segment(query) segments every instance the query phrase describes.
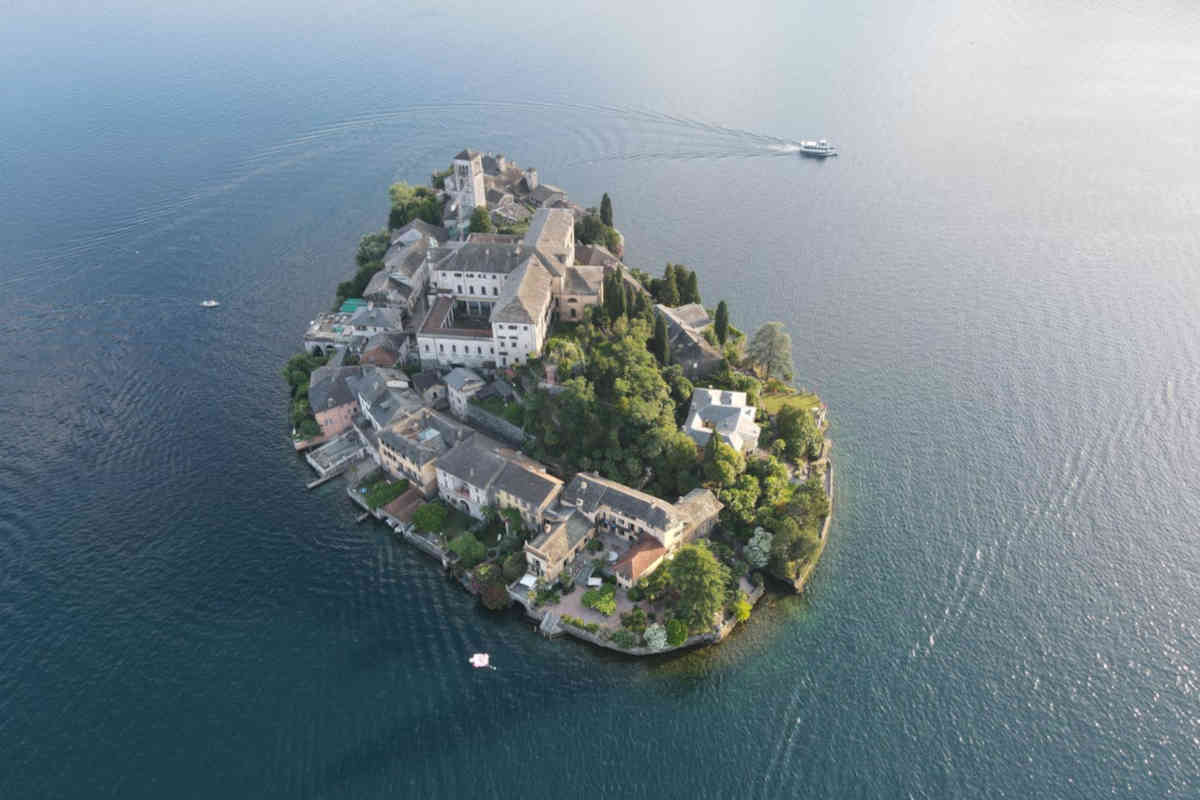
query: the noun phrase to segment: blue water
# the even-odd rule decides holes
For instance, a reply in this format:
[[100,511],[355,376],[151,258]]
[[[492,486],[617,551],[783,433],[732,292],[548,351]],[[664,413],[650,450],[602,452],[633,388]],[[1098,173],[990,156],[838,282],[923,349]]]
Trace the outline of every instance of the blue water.
[[[690,4],[504,5],[495,9],[297,2],[273,5],[219,2],[191,12],[128,2],[104,8],[7,9],[0,35],[0,444],[0,798],[318,797],[1195,797],[1200,795],[1200,148],[1197,144],[1200,11],[1185,3],[963,2],[739,5],[708,12]],[[338,485],[304,493],[308,472],[286,441],[286,391],[277,369],[349,272],[358,235],[383,224],[389,182],[421,179],[464,146],[504,152],[587,204],[610,192],[632,264],[657,272],[669,258],[699,270],[706,301],[726,298],[742,328],[782,319],[795,339],[798,383],[820,390],[833,414],[839,482],[830,545],[805,596],[772,598],[727,644],[665,660],[628,662],[568,641],[544,642],[517,616],[495,619],[383,528],[356,524]],[[825,164],[797,158],[785,145],[819,135],[836,140],[844,155]],[[499,671],[469,671],[466,654],[489,650]]]

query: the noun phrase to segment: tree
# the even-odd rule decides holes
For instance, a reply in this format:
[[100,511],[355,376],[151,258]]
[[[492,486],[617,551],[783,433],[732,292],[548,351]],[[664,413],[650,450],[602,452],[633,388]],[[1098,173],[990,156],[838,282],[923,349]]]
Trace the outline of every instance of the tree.
[[758,367],[764,377],[774,377],[787,381],[793,377],[793,367],[790,335],[786,332],[781,322],[769,322],[761,326],[750,341],[747,351],[748,358]]
[[468,229],[469,233],[490,233],[495,231],[488,210],[483,206],[477,206],[472,213]]
[[654,334],[651,344],[651,350],[655,357],[661,365],[665,366],[669,364],[670,355],[668,334],[664,316],[661,314],[656,314],[656,318]]
[[437,533],[443,530],[448,514],[448,509],[440,503],[425,503],[413,513],[412,521],[417,530],[428,533]]
[[755,519],[755,509],[760,493],[760,484],[753,475],[743,474],[738,476],[734,485],[720,491],[720,499],[725,505],[726,512],[737,522],[743,525],[749,525]]
[[459,555],[461,565],[467,569],[474,567],[486,558],[486,547],[469,532],[464,532],[448,543],[447,547],[453,552]]
[[524,575],[527,567],[525,554],[521,551],[516,551],[507,557],[503,564],[503,575],[507,582],[511,583]]
[[608,194],[604,192],[600,206],[600,218],[603,224],[611,227],[613,224],[613,216],[612,203]]
[[690,544],[682,547],[666,567],[670,574],[672,584],[677,594],[676,607],[680,617],[692,630],[705,630],[712,627],[715,615],[724,605],[726,583],[729,579],[729,570],[717,560],[710,550],[700,545]]
[[728,307],[725,300],[721,300],[716,308],[714,324],[714,330],[719,342],[724,345],[727,339],[729,331],[729,320]]
[[376,262],[381,262],[389,246],[390,241],[387,231],[380,231],[375,233],[364,234],[361,238],[356,253],[356,264],[360,267]]
[[662,650],[667,646],[668,640],[668,636],[665,628],[661,624],[653,623],[647,627],[643,635],[647,645],[650,649],[657,650]]
[[677,266],[676,272],[678,289],[680,296],[680,304],[697,303],[701,302],[698,286],[698,280],[696,272],[692,270],[688,270],[681,266]]
[[773,534],[769,531],[761,527],[757,527],[749,541],[743,549],[743,554],[749,564],[754,567],[760,569],[766,567],[770,557]]
[[810,411],[793,405],[782,407],[776,417],[776,427],[780,437],[785,443],[785,455],[793,461],[803,458],[817,458],[823,446],[823,438]]
[[739,593],[739,597],[733,605],[733,609],[736,620],[740,622],[747,620],[751,612],[751,606],[744,594]]
[[678,287],[676,274],[674,265],[668,263],[665,269],[663,281],[658,296],[659,301],[664,305],[671,307],[675,307],[680,305],[680,292]]
[[703,472],[705,479],[720,488],[733,486],[739,475],[745,468],[744,458],[730,446],[724,443],[716,433],[712,432],[706,445],[703,463]]
[[488,609],[494,611],[504,610],[510,605],[511,600],[504,585],[493,583],[489,583],[483,586],[480,596],[483,605]]
[[668,644],[673,647],[677,647],[683,644],[687,638],[687,626],[683,621],[673,618],[667,622],[666,628]]

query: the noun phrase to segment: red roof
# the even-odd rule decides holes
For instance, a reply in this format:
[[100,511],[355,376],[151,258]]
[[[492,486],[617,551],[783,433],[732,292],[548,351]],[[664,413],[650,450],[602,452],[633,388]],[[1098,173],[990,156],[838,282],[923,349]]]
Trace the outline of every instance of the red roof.
[[637,580],[656,565],[667,553],[666,549],[654,538],[644,535],[614,564],[614,570],[622,575],[632,582]]

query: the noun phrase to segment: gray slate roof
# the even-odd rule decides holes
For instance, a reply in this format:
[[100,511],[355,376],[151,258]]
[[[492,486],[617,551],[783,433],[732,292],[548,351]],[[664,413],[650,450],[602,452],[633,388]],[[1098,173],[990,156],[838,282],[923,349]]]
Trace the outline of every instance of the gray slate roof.
[[528,252],[507,244],[494,244],[486,242],[468,242],[455,249],[439,248],[431,255],[435,260],[435,269],[446,270],[508,274],[518,268],[529,256]]
[[410,279],[418,271],[424,262],[429,249],[428,240],[423,238],[407,246],[401,242],[390,246],[384,258],[383,274],[403,276]]
[[533,324],[544,317],[553,295],[553,275],[540,258],[528,254],[504,283],[493,307],[490,318],[491,322]]
[[432,237],[439,243],[443,243],[449,240],[449,232],[443,227],[432,224],[420,219],[414,219],[403,226],[392,231],[390,235],[393,243],[412,230],[422,234],[422,239]]
[[438,460],[437,469],[475,486],[487,489],[508,463],[492,449],[484,437],[476,435],[458,444]]
[[470,149],[465,149],[455,156],[455,160],[471,160],[480,155],[478,152]]
[[[348,384],[348,379],[361,375],[361,368],[356,367],[348,368],[324,368],[322,369],[337,370],[345,374],[326,374],[323,378],[314,383],[310,384],[308,395],[309,404],[314,412],[323,411],[343,405],[355,402],[356,396]],[[313,376],[316,376],[318,371],[314,371]]]
[[377,306],[370,308],[364,306],[358,309],[350,318],[349,324],[356,326],[379,327],[394,330],[401,330],[403,326],[403,312],[399,309]]
[[566,506],[573,506],[591,515],[602,506],[607,506],[627,517],[641,521],[657,529],[666,529],[676,520],[671,505],[660,499],[591,473],[579,473],[563,490],[561,503]]
[[461,391],[470,383],[477,383],[482,384],[483,380],[479,375],[468,369],[461,367],[454,367],[445,377],[445,382],[448,387],[456,391]]
[[520,499],[535,509],[552,499],[562,484],[509,460],[495,479],[493,485],[495,489],[504,491]]
[[422,394],[442,381],[438,372],[433,369],[429,369],[410,377],[411,384],[415,390]]

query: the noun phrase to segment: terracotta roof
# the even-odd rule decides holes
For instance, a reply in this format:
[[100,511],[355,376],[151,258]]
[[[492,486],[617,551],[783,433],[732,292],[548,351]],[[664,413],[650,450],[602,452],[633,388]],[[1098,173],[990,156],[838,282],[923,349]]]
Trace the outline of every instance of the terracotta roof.
[[666,555],[667,551],[656,539],[643,535],[614,565],[613,569],[631,582],[635,581],[648,572]]

